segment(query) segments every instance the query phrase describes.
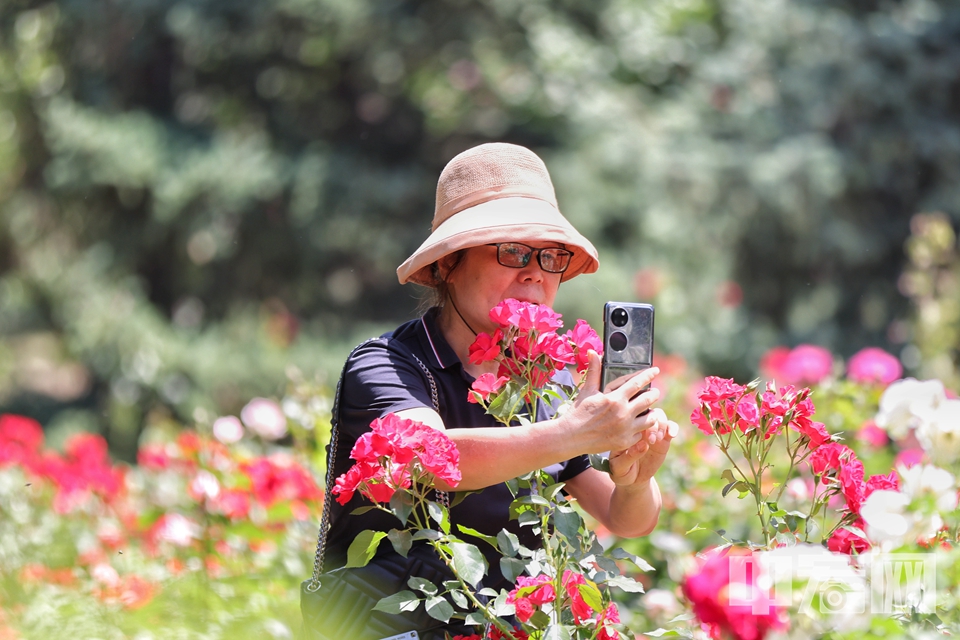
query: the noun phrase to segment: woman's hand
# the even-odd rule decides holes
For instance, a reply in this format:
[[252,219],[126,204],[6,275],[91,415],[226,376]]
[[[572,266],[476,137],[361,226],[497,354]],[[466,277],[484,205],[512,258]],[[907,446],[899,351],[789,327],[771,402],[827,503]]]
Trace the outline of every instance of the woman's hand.
[[611,478],[616,485],[621,486],[647,484],[666,459],[672,440],[679,432],[678,423],[668,420],[662,409],[654,408],[645,417],[655,424],[646,429],[640,440],[628,448],[611,452],[609,457]]
[[605,392],[600,391],[601,364],[599,355],[591,350],[584,382],[573,406],[562,416],[564,435],[578,442],[578,453],[595,453],[616,452],[627,457],[622,462],[631,463],[647,453],[649,448],[665,440],[669,441],[678,431],[674,422],[671,434],[671,424],[661,410],[653,411],[653,405],[659,400],[660,392],[654,388],[648,388],[659,373],[659,369],[654,367],[615,380],[608,385]]

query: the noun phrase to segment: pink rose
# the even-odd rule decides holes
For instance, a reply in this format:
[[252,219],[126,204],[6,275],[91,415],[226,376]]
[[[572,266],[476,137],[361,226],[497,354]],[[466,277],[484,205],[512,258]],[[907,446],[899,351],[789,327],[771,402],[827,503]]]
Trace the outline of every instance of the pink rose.
[[[851,554],[855,553],[859,554],[870,549],[871,545],[866,539],[844,528],[840,528],[834,532],[828,541],[827,545],[829,550],[835,553]],[[860,519],[855,525],[862,530],[866,524]]]
[[880,448],[888,444],[890,440],[885,430],[877,426],[875,422],[871,420],[863,424],[855,436],[858,440],[865,443],[871,447],[876,448]]
[[763,584],[760,573],[760,565],[748,550],[737,548],[728,548],[721,550],[706,551],[700,559],[700,566],[697,571],[686,576],[682,585],[683,592],[690,602],[696,617],[714,639],[723,635],[740,640],[761,640],[771,631],[785,629],[787,625],[782,610],[775,606],[775,600]]
[[781,367],[782,381],[791,384],[817,384],[830,375],[833,367],[833,356],[827,349],[818,346],[804,344],[798,346],[791,350]]
[[480,399],[486,401],[490,395],[498,391],[509,381],[509,377],[503,375],[497,376],[491,373],[485,373],[478,377],[471,386],[472,392],[468,397],[468,401],[475,403]]
[[847,376],[852,381],[865,384],[876,383],[887,385],[900,378],[903,372],[902,366],[897,358],[881,349],[870,347],[857,352],[849,361],[847,369]]
[[503,339],[503,334],[501,330],[497,329],[492,336],[485,333],[480,333],[474,342],[469,348],[469,361],[473,364],[481,364],[495,359],[501,354],[501,348],[499,342]]

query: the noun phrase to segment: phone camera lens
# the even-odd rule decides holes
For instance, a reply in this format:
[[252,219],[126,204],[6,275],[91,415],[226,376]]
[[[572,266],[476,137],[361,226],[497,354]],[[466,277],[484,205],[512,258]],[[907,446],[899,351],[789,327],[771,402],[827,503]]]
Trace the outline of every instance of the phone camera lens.
[[611,321],[614,326],[618,327],[622,327],[626,325],[628,321],[628,315],[625,309],[621,308],[615,308],[611,313]]
[[613,351],[620,352],[626,348],[628,344],[628,339],[624,333],[619,331],[612,334],[609,339],[609,346]]

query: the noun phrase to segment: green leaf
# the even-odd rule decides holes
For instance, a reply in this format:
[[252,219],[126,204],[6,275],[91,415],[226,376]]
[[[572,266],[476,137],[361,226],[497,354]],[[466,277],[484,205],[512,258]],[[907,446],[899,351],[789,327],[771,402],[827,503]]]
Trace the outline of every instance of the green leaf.
[[390,503],[390,509],[399,520],[405,525],[413,509],[413,497],[405,491],[396,491],[391,498]]
[[674,630],[668,630],[663,628],[659,628],[653,631],[643,632],[643,635],[651,637],[677,637],[681,635],[678,631]]
[[428,529],[423,529],[415,532],[412,537],[413,541],[422,540],[439,540],[441,537],[441,533],[437,531]]
[[529,511],[521,511],[517,517],[518,522],[521,526],[540,525],[540,517],[535,512]]
[[502,530],[497,535],[498,548],[504,555],[512,557],[516,556],[520,547],[519,539],[515,534],[506,530]]
[[536,628],[545,628],[550,624],[551,620],[550,616],[542,610],[537,609],[527,622],[527,625]]
[[496,598],[499,594],[499,592],[489,587],[486,587],[477,592],[477,594],[483,596],[487,597]]
[[603,570],[614,575],[619,575],[620,572],[619,567],[613,559],[601,555],[594,558],[594,562]]
[[410,531],[393,529],[388,533],[388,537],[396,552],[403,557],[406,557],[412,545],[413,539],[413,535]]
[[672,623],[692,620],[696,618],[695,614],[689,613],[687,614],[681,614],[675,617],[667,622]]
[[543,496],[547,499],[553,501],[556,497],[562,490],[565,485],[562,481],[551,485],[542,490],[540,493]]
[[513,604],[508,604],[506,601],[508,595],[506,591],[501,591],[492,602],[488,603],[488,609],[493,611],[494,614],[498,616],[507,616],[515,614],[515,608]]
[[781,532],[776,534],[776,539],[779,545],[784,546],[793,546],[797,544],[796,538],[794,534],[785,532]]
[[516,497],[518,493],[520,488],[519,483],[519,478],[514,478],[509,480],[505,483],[510,492],[511,492],[512,496]]
[[684,535],[689,535],[698,531],[703,531],[707,530],[707,529],[703,527],[698,523],[692,528],[686,531]]
[[486,542],[496,549],[498,548],[498,543],[497,538],[482,533],[472,528],[457,524],[457,527],[460,532],[480,539]]
[[594,611],[599,612],[603,611],[603,607],[602,594],[594,583],[588,580],[586,583],[578,585],[578,591],[586,604],[591,607]]
[[550,625],[544,630],[542,638],[544,640],[571,640],[572,637],[568,628],[563,625]]
[[345,567],[364,567],[373,557],[381,540],[389,535],[385,532],[365,530],[358,535],[350,545],[348,549],[348,558]]
[[725,480],[729,483],[737,482],[732,469],[725,469],[721,475],[721,479]]
[[588,454],[588,457],[591,467],[608,474],[610,473],[610,467],[609,460],[605,455],[599,454]]
[[646,572],[655,570],[649,563],[639,556],[631,553],[620,547],[617,547],[610,552],[610,556],[616,559],[625,560],[633,564],[642,571]]
[[396,615],[405,612],[411,612],[416,610],[419,605],[420,600],[412,591],[404,590],[396,594],[383,598],[374,606],[374,610],[381,611],[392,615]]
[[456,590],[450,591],[450,595],[455,604],[461,609],[465,609],[469,608],[469,602],[466,596],[462,591]]
[[842,528],[847,530],[856,535],[863,538],[867,538],[866,534],[861,528],[851,525],[844,525]]
[[520,505],[528,505],[545,506],[549,507],[551,503],[546,499],[541,496],[533,494],[527,494],[514,499],[513,504]]
[[484,614],[478,612],[474,612],[467,615],[464,621],[466,625],[484,625],[488,622]]
[[522,387],[515,381],[509,381],[490,403],[487,409],[487,413],[493,416],[502,422],[507,422],[512,420],[523,403],[525,394],[524,389],[526,385]]
[[633,593],[644,593],[644,588],[642,584],[635,580],[626,576],[615,576],[606,580],[606,584],[612,587],[616,587],[626,592]]
[[526,567],[526,563],[516,558],[506,557],[500,558],[500,566],[501,572],[505,578],[511,582],[515,582],[518,576],[522,575]]
[[428,502],[428,512],[432,520],[437,523],[445,534],[449,534],[450,530],[449,515],[447,509],[434,502]]
[[558,509],[553,513],[554,526],[556,531],[569,541],[573,542],[577,540],[583,523],[579,514],[572,510],[567,511]]
[[453,556],[453,564],[456,574],[462,579],[475,588],[479,584],[486,572],[486,561],[479,549],[475,545],[459,542],[454,542],[449,545]]
[[407,583],[409,587],[422,593],[427,596],[435,596],[438,592],[438,588],[430,581],[416,576],[412,576],[408,579]]
[[740,481],[732,481],[724,486],[721,492],[722,497],[726,497],[726,496]]
[[427,613],[433,618],[444,622],[448,622],[454,613],[453,606],[442,597],[436,596],[427,599],[425,605]]
[[351,511],[351,515],[356,515],[358,516],[366,513],[370,511],[378,509],[378,507],[369,505],[365,506],[359,507]]
[[450,492],[449,494],[452,498],[450,508],[454,508],[460,504],[469,496],[474,495],[480,493],[479,491],[457,491],[455,492]]

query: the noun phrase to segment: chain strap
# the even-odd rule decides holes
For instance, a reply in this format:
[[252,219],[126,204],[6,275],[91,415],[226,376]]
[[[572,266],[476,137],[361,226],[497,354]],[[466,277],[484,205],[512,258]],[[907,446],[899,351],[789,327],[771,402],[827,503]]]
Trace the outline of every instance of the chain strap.
[[[336,460],[339,436],[339,408],[342,385],[346,367],[346,363],[337,384],[331,418],[331,433],[328,451],[324,499],[319,530],[312,577],[305,589],[312,593],[317,591],[321,588],[320,577],[323,571],[327,535],[330,527],[330,491],[334,485],[334,464]],[[426,376],[430,387],[432,404],[435,411],[439,412],[439,403],[438,392],[435,380],[432,374],[423,362],[413,353],[409,352]],[[437,501],[446,508],[450,507],[449,495],[447,492],[435,491]],[[373,338],[362,343],[355,348],[347,359],[347,363],[354,353],[377,338]]]

